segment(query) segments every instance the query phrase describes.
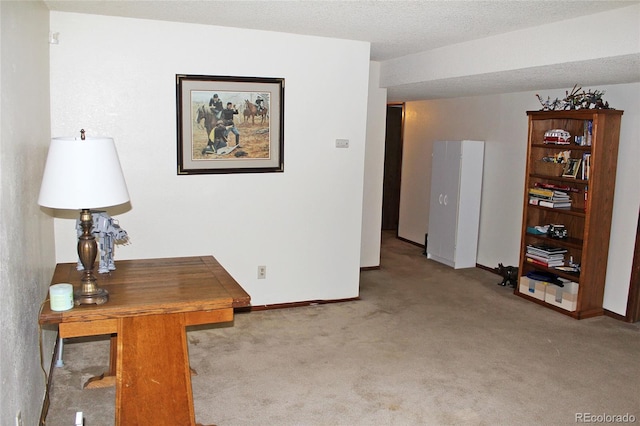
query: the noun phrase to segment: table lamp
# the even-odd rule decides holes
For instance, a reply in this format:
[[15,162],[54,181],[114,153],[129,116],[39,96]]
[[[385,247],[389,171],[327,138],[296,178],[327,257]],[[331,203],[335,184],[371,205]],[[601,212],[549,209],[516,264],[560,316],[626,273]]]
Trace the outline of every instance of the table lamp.
[[38,204],[42,206],[55,209],[80,210],[80,224],[83,232],[78,238],[77,250],[80,261],[84,268],[80,290],[76,290],[74,294],[75,304],[102,304],[108,302],[108,292],[98,286],[93,271],[98,249],[95,238],[92,234],[93,221],[91,210],[119,205],[129,201],[129,195],[113,139],[108,137],[85,137],[85,131],[81,130],[81,137],[70,137],[52,138],[44,171]]

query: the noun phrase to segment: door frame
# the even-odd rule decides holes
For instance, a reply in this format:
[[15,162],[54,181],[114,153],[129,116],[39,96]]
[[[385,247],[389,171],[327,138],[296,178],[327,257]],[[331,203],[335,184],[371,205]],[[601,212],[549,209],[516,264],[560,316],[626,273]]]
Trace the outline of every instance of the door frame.
[[626,321],[633,323],[640,320],[640,213],[639,211],[638,223],[636,233],[635,247],[634,252],[630,282],[626,316]]

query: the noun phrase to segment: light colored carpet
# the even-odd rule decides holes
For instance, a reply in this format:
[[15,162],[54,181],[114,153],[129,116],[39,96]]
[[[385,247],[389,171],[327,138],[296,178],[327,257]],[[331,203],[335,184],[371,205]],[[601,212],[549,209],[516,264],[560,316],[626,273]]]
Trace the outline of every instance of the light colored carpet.
[[[237,314],[233,327],[201,328],[188,331],[191,366],[199,373],[192,380],[197,422],[207,424],[226,425],[526,425],[575,424],[577,412],[595,415],[633,415],[640,423],[640,326],[602,317],[578,321],[514,296],[511,289],[496,285],[501,277],[480,269],[455,270],[426,259],[420,248],[383,234],[381,269],[361,272],[361,301]],[[108,340],[69,339],[65,346],[65,367],[54,369],[52,402],[46,424],[53,426],[72,426],[76,411],[84,411],[86,426],[114,425],[115,389],[82,390],[82,385],[89,377],[102,373],[108,366]]]

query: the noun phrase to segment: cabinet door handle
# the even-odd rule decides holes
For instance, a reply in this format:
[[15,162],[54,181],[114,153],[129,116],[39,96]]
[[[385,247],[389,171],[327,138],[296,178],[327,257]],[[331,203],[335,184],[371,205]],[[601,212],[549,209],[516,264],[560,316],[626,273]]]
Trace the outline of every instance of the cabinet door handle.
[[444,205],[446,206],[448,203],[448,196],[446,195],[444,195]]
[[441,204],[442,206],[443,202],[443,194],[440,194],[439,197],[439,204]]

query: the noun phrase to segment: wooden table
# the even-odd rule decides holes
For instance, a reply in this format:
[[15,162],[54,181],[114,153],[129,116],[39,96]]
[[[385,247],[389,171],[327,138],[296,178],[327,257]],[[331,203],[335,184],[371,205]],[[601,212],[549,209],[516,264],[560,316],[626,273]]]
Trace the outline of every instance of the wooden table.
[[[60,338],[65,338],[109,334],[113,335],[111,342],[110,371],[106,374],[115,374],[116,396],[115,425],[195,425],[195,419],[185,326],[233,321],[234,308],[249,306],[250,297],[212,256],[117,261],[116,270],[106,274],[97,274],[98,285],[109,291],[109,301],[102,305],[82,305],[63,312],[52,312],[47,299],[39,317],[40,324],[58,324]],[[77,272],[75,263],[57,264],[51,284],[69,282],[79,289],[82,272]]]

